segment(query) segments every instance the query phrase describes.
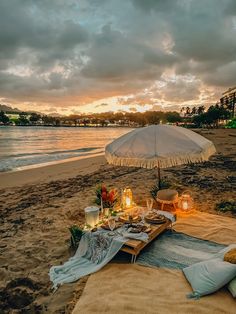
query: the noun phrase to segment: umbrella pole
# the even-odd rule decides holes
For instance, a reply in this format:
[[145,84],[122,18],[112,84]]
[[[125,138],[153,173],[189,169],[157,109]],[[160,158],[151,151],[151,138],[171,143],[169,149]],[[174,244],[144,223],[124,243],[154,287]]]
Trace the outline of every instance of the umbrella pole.
[[158,188],[161,189],[161,178],[160,169],[159,162],[158,164]]

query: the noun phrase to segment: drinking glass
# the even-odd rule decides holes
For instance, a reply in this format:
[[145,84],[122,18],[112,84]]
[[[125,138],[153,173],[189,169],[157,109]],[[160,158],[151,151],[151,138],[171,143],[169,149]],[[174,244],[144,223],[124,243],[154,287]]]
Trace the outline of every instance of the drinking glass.
[[109,235],[114,235],[116,234],[112,231],[115,229],[116,225],[115,217],[110,217],[108,220],[108,225],[111,231],[110,233],[109,231]]
[[147,213],[147,211],[145,207],[143,207],[140,209],[140,213],[141,219],[142,224],[145,224],[145,220],[144,219]]
[[149,198],[151,199],[147,199],[146,202],[148,212],[150,212],[152,210],[153,204],[153,199]]

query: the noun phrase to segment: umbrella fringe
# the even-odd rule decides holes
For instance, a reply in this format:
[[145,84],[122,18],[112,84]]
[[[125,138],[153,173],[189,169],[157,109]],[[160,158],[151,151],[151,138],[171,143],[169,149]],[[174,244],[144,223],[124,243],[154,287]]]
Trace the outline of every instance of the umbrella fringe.
[[160,157],[148,158],[140,158],[124,157],[120,157],[110,153],[107,149],[105,152],[105,156],[109,164],[120,166],[127,166],[147,168],[150,169],[159,167],[162,168],[166,168],[180,165],[190,163],[196,163],[203,162],[208,160],[210,156],[216,152],[216,150],[213,144],[209,142],[209,144],[205,146],[202,152],[193,153],[184,155],[177,155],[169,157],[163,157],[165,158]]

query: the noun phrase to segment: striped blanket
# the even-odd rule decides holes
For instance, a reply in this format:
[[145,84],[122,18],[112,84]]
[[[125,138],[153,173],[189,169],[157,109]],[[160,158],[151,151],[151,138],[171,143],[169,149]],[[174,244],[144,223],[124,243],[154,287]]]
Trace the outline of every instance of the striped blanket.
[[140,254],[137,260],[137,263],[142,265],[151,266],[170,268],[175,269],[182,269],[193,264],[213,257],[213,255],[217,253],[226,246],[211,241],[203,240],[181,233],[169,230],[160,236],[143,250]]

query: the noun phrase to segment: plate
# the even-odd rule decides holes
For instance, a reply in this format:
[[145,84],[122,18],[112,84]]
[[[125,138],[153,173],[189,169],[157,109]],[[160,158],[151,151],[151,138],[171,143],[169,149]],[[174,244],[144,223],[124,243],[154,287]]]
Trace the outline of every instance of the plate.
[[129,215],[123,215],[119,217],[119,220],[124,223],[137,223],[141,221],[141,217],[139,216],[135,216],[133,217]]
[[142,225],[138,224],[134,225],[136,224],[131,224],[128,228],[128,232],[133,233],[138,233],[143,232],[147,233],[151,231],[151,227],[147,225]]
[[159,215],[155,213],[152,213],[148,215],[145,218],[145,219],[148,223],[157,224],[162,224],[166,222],[166,217],[162,215]]
[[[108,224],[104,223],[100,226],[100,227],[105,230],[109,230],[110,231],[111,230]],[[115,230],[119,228],[124,224],[120,222],[116,222],[116,225],[114,229]]]

